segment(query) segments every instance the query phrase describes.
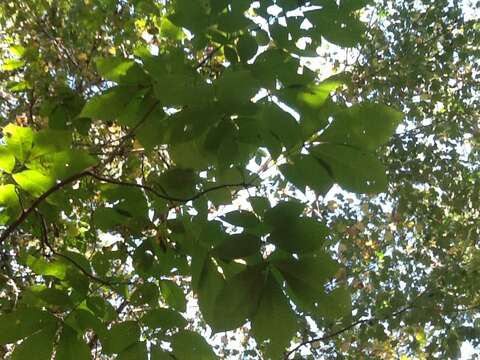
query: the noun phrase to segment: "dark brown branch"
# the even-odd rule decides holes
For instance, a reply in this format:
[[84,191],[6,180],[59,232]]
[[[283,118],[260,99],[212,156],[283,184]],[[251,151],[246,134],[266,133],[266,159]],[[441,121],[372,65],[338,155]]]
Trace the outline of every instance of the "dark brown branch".
[[77,174],[71,176],[57,183],[36,199],[32,203],[29,208],[25,209],[15,221],[8,226],[0,236],[0,245],[15,231],[17,227],[21,225],[26,219],[47,197],[63,188],[64,187],[88,175],[92,174],[91,170],[95,170],[106,164],[112,162],[127,140],[134,136],[135,131],[143,124],[159,103],[157,100],[147,111],[137,124],[127,133],[118,146],[119,150],[112,152],[105,162],[104,164],[99,163]]
[[85,269],[76,261],[70,257],[64,254],[57,252],[52,245],[48,242],[48,231],[46,223],[44,217],[39,213],[40,220],[42,228],[42,234],[43,238],[42,241],[45,245],[51,252],[54,256],[60,257],[66,260],[76,267],[80,271],[87,277],[94,281],[99,283],[103,285],[110,286],[117,284],[117,282],[113,283],[109,282],[105,280],[95,276]]
[[35,200],[30,207],[23,211],[19,217],[4,230],[0,237],[0,245],[15,231],[17,227],[21,225],[26,219],[47,197],[63,188],[64,187],[86,176],[90,176],[98,180],[109,183],[140,188],[150,192],[160,198],[172,201],[180,202],[184,203],[195,200],[208,193],[213,191],[228,187],[249,187],[253,185],[244,182],[238,183],[217,185],[199,192],[191,197],[185,198],[178,198],[162,194],[149,186],[135,183],[118,181],[118,180],[106,178],[96,174],[93,171],[96,167],[91,167],[82,172],[67,178],[64,180],[57,183]]
[[368,323],[370,324],[400,315],[407,311],[415,307],[410,305],[390,314],[382,319],[376,318],[372,318],[360,320],[356,321],[345,327],[341,329],[325,335],[324,336],[305,341],[299,344],[291,350],[286,353],[284,359],[286,360],[299,349],[304,346],[317,342],[324,341],[328,340],[349,330],[361,324]]
[[18,226],[20,226],[33,211],[49,196],[54,193],[66,186],[87,175],[89,173],[85,171],[80,173],[73,175],[59,182],[53,186],[35,200],[33,202],[30,207],[22,211],[19,217],[4,230],[0,237],[0,245],[4,242],[13,231],[15,231]]
[[205,65],[217,52],[221,49],[223,45],[220,45],[211,50],[195,67],[195,70],[197,70]]
[[132,127],[128,133],[122,138],[121,139],[117,147],[117,151],[112,152],[105,162],[107,164],[113,161],[114,158],[120,153],[121,153],[122,148],[125,143],[134,136],[135,132],[138,128],[144,124],[144,123],[155,109],[160,102],[158,100],[154,102],[143,116],[136,125]]
[[228,187],[242,187],[246,188],[252,186],[244,182],[239,183],[225,184],[214,186],[199,192],[194,195],[190,197],[185,198],[181,198],[175,197],[160,193],[160,192],[149,186],[131,182],[126,182],[114,179],[103,177],[92,172],[88,172],[88,175],[100,181],[113,184],[119,185],[139,188],[144,190],[150,192],[156,196],[165,200],[186,203],[190,201],[193,201],[210,192]]

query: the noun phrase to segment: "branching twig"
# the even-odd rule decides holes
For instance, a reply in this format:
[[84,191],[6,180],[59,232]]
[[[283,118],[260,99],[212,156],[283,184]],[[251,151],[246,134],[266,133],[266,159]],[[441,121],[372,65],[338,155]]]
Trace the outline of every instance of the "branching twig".
[[66,186],[87,175],[86,171],[73,175],[59,182],[53,186],[35,200],[33,202],[30,207],[24,210],[17,219],[6,228],[0,237],[0,245],[4,242],[13,231],[15,231],[18,226],[20,226],[33,211],[49,196],[54,193]]
[[330,339],[347,331],[361,324],[367,323],[371,324],[378,321],[385,320],[389,318],[395,317],[402,314],[407,311],[408,311],[415,307],[413,305],[409,305],[381,319],[377,318],[362,319],[354,322],[347,326],[341,329],[325,335],[324,336],[305,341],[301,343],[296,346],[291,350],[286,353],[284,359],[286,360],[299,349],[304,346],[317,342],[325,341]]
[[205,65],[217,52],[221,49],[223,45],[219,45],[213,49],[197,64],[194,69],[197,70]]
[[211,187],[201,191],[190,197],[184,198],[180,198],[167,195],[161,193],[150,186],[137,183],[129,182],[124,182],[119,180],[107,178],[96,174],[92,172],[88,172],[88,175],[100,181],[113,184],[132,187],[136,187],[144,190],[150,192],[156,196],[165,200],[186,203],[190,201],[193,201],[210,192],[228,187],[242,187],[246,188],[254,185],[252,185],[245,182],[226,184],[219,185]]
[[51,252],[54,256],[60,257],[66,260],[76,267],[80,271],[87,277],[94,281],[107,286],[111,286],[118,283],[117,282],[113,283],[109,282],[105,280],[95,276],[85,269],[76,261],[70,257],[64,254],[57,252],[48,240],[48,231],[46,223],[44,217],[39,213],[40,220],[42,228],[42,234],[43,238],[42,241],[45,245]]

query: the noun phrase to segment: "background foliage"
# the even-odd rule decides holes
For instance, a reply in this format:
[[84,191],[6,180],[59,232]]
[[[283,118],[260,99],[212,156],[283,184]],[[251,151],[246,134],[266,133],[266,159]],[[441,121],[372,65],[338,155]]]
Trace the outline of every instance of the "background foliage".
[[[351,1],[242,0],[110,1],[27,0],[0,4],[1,57],[0,110],[2,121],[0,212],[1,233],[0,338],[2,357],[17,359],[95,359],[328,358],[458,358],[462,342],[478,343],[478,275],[480,260],[478,245],[478,59],[479,27],[457,1]],[[333,71],[306,65],[316,61],[320,47],[323,62],[333,65]]]

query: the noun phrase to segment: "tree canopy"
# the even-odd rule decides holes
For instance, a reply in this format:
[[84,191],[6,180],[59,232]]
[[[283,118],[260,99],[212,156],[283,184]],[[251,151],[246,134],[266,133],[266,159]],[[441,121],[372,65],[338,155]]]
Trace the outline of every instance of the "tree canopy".
[[15,359],[240,359],[363,358],[367,359],[415,358],[436,359],[459,358],[462,343],[480,344],[479,159],[479,25],[474,11],[480,5],[457,1],[321,0],[27,0],[0,2],[0,113],[2,133],[0,148],[0,357]]

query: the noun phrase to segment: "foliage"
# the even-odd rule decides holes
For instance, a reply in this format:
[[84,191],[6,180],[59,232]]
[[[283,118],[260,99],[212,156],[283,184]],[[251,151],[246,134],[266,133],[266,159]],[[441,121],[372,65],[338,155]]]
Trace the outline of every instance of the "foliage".
[[[297,349],[324,340],[325,346],[310,348],[315,356],[371,354],[371,358],[402,348],[408,356],[421,351],[455,357],[456,343],[476,337],[474,305],[478,303],[475,281],[477,256],[475,218],[478,200],[473,158],[463,162],[454,146],[472,129],[476,108],[474,85],[463,85],[460,101],[441,81],[435,98],[418,107],[414,94],[432,93],[428,86],[443,73],[457,78],[442,66],[422,78],[426,67],[411,67],[432,60],[433,42],[423,42],[425,55],[407,61],[402,40],[402,27],[412,28],[408,11],[420,11],[418,30],[433,36],[458,36],[437,24],[435,10],[463,32],[478,30],[453,7],[419,9],[404,2],[399,22],[392,27],[370,26],[359,18],[367,1],[225,0],[128,1],[94,0],[31,0],[0,4],[2,73],[0,113],[4,119],[0,159],[1,286],[0,339],[4,354],[16,359],[46,358],[195,359],[230,357],[279,359],[301,354]],[[335,77],[310,69],[302,59],[318,56],[316,49],[327,42],[360,51],[358,63]],[[405,112],[407,125],[436,117],[435,103],[441,100],[446,108],[441,125],[428,127],[422,140],[413,132],[393,135]],[[360,207],[344,202],[337,208],[322,201],[334,184],[357,194]],[[477,55],[464,38],[457,62],[449,52],[441,61],[460,70]],[[209,341],[209,334],[235,334],[248,333],[245,343],[232,347]],[[385,16],[397,16],[394,4],[376,4]],[[450,169],[456,176],[456,187],[444,175]],[[436,150],[426,140],[437,135]],[[383,208],[390,205],[396,210],[388,216]],[[436,160],[440,148],[449,155]],[[450,235],[463,239],[451,245]],[[418,154],[432,161],[417,161]],[[370,59],[380,53],[382,62]],[[404,78],[405,69],[414,73]]]

